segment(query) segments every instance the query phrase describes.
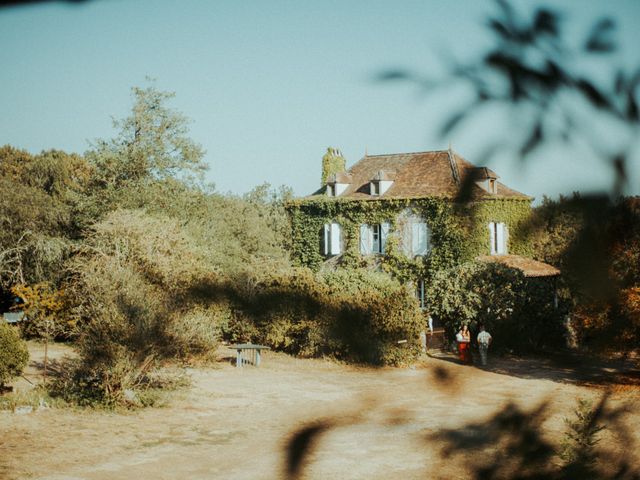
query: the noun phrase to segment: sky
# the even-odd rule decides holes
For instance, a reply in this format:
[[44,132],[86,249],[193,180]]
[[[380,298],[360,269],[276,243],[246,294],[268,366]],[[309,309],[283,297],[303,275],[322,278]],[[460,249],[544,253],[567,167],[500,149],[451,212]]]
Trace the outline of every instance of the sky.
[[[207,178],[219,192],[243,193],[264,182],[292,187],[296,195],[308,195],[320,186],[321,158],[329,146],[341,149],[349,167],[364,155],[445,149],[449,146],[473,163],[492,167],[510,187],[536,197],[611,189],[611,170],[579,146],[544,149],[524,164],[505,154],[493,159],[480,158],[486,138],[517,135],[516,127],[502,116],[468,124],[445,139],[436,133],[452,109],[462,101],[455,89],[427,97],[408,84],[374,82],[377,72],[401,66],[434,76],[443,71],[443,58],[469,59],[482,54],[493,43],[484,23],[489,13],[496,11],[494,2],[479,0],[345,0],[341,1],[223,0],[95,0],[78,4],[52,2],[0,9],[0,145],[8,144],[34,153],[53,148],[83,154],[97,138],[113,138],[112,118],[125,118],[132,104],[131,87],[148,85],[146,78],[152,76],[158,89],[176,92],[170,106],[190,117],[190,136],[206,150]],[[623,49],[615,55],[626,65],[640,65],[640,28],[640,0],[555,0],[552,5],[564,11],[576,36],[585,32],[590,20],[606,13],[616,19]],[[635,151],[628,193],[640,195],[640,162]],[[597,135],[615,139],[615,134],[604,128]]]

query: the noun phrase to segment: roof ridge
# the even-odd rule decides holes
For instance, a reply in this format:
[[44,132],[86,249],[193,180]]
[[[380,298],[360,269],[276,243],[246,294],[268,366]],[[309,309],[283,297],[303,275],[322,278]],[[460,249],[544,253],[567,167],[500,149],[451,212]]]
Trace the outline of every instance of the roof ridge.
[[424,151],[410,152],[394,153],[378,154],[374,155],[368,154],[363,157],[364,158],[378,157],[385,156],[393,156],[412,155],[416,154],[435,153],[445,153],[449,150],[443,149],[445,150],[430,150]]

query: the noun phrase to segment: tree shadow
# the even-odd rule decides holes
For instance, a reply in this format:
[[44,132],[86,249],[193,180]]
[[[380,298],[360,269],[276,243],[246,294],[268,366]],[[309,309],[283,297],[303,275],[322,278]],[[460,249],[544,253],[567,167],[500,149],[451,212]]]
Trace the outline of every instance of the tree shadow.
[[[607,358],[579,353],[565,352],[550,352],[544,355],[536,356],[489,355],[489,361],[487,366],[480,366],[478,357],[474,354],[474,363],[467,366],[498,374],[525,379],[542,379],[564,384],[583,385],[604,388],[623,385],[632,388],[636,387],[640,389],[640,367],[637,360],[623,356],[618,358]],[[452,353],[439,353],[430,357],[438,362],[465,365]]]

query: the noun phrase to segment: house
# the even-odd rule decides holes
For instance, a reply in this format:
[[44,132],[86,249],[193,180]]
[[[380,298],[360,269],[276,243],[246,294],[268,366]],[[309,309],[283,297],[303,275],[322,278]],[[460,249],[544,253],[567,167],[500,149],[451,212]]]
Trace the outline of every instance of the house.
[[[527,269],[533,265],[527,257],[530,251],[525,230],[533,198],[504,185],[497,174],[488,168],[474,165],[452,150],[378,155],[366,155],[348,170],[339,151],[330,148],[323,160],[323,166],[330,166],[334,171],[323,171],[323,186],[311,195],[291,202],[288,206],[292,227],[293,257],[300,264],[316,269],[344,266],[383,269],[403,281],[414,283],[419,302],[424,306],[425,284],[436,271],[473,259],[489,260],[496,259],[521,269],[526,276],[556,276],[559,272],[550,266]],[[459,194],[466,190],[466,199],[462,201]]]

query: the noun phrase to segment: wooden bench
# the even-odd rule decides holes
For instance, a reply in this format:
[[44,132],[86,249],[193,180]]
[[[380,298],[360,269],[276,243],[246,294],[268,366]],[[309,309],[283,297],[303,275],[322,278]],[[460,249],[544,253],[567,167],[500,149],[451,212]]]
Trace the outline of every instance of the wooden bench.
[[228,348],[236,349],[236,367],[240,368],[247,364],[251,363],[257,367],[259,367],[261,362],[261,350],[270,350],[270,347],[261,345],[257,345],[248,343],[250,344],[244,344],[232,345]]

